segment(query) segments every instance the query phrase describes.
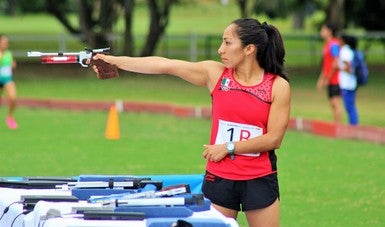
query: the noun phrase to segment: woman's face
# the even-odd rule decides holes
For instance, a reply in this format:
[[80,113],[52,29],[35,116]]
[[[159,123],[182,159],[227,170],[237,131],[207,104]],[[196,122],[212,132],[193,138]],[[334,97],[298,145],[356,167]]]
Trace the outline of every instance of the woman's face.
[[0,37],[0,50],[4,50],[8,49],[8,38],[3,36],[4,37]]
[[327,38],[331,37],[332,35],[332,33],[330,29],[325,25],[324,24],[321,28],[320,34],[322,38],[326,39]]
[[245,55],[243,49],[244,51],[244,49],[238,36],[236,32],[236,25],[234,24],[230,24],[224,31],[222,39],[222,43],[218,50],[218,54],[220,55],[222,61],[225,66],[229,68],[236,67],[243,60]]

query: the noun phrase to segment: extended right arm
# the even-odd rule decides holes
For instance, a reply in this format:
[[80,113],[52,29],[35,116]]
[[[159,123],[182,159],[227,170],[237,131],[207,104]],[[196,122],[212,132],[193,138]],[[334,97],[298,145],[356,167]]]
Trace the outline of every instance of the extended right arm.
[[165,74],[177,76],[195,85],[212,87],[216,82],[217,77],[220,75],[224,67],[222,63],[211,61],[190,62],[181,60],[171,59],[156,56],[142,57],[114,56],[98,54],[93,59],[100,59],[110,64],[115,65],[119,68],[127,71],[145,74]]

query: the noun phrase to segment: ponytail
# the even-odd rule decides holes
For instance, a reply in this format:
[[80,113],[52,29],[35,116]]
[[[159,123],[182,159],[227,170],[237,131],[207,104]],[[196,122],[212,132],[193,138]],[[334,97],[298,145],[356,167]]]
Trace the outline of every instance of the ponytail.
[[256,59],[261,67],[267,72],[280,76],[286,80],[289,81],[288,77],[284,71],[284,64],[285,50],[282,38],[280,33],[277,28],[272,25],[270,25],[265,22],[261,24],[258,20],[250,18],[244,18],[240,19],[236,19],[233,23],[237,25],[237,32],[243,46],[248,46],[246,45],[252,44],[257,47],[257,52]]
[[258,62],[260,62],[262,67],[268,72],[279,75],[288,81],[289,80],[284,70],[284,64],[285,50],[283,40],[280,33],[277,28],[272,25],[268,25],[265,21],[262,25],[263,30],[266,32],[268,39],[267,45],[266,46],[265,51],[258,52],[257,57]]

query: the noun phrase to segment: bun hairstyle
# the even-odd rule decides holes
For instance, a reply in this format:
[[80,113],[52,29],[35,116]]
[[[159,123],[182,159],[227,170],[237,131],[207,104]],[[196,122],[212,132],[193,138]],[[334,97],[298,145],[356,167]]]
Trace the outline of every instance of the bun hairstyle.
[[275,74],[280,76],[286,80],[289,81],[288,77],[284,71],[284,64],[285,50],[283,41],[280,33],[276,27],[265,22],[261,23],[256,19],[250,18],[241,18],[232,22],[237,26],[236,30],[237,34],[240,39],[242,44],[244,47],[250,44],[255,45],[257,50],[256,59],[261,67],[266,71],[270,73]]

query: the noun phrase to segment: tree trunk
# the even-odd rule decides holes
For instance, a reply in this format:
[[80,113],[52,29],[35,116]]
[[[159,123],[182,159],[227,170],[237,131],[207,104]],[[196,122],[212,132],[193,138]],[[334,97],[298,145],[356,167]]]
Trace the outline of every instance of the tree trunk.
[[295,10],[294,8],[293,17],[293,28],[296,29],[303,29],[307,12],[306,11],[307,0],[297,0]]
[[63,10],[57,7],[56,4],[55,0],[46,0],[45,2],[46,10],[60,21],[65,28],[72,34],[80,34],[80,31],[71,25]]
[[163,34],[168,23],[169,17],[169,13],[173,0],[164,0],[164,6],[159,6],[162,4],[160,1],[152,0],[148,0],[151,20],[150,18],[150,26],[148,35],[145,44],[141,53],[141,56],[146,56],[153,55],[159,40]]
[[132,24],[133,10],[135,6],[135,1],[133,0],[124,0],[124,6],[123,4],[125,14],[124,15],[125,25],[124,40],[123,53],[126,55],[133,56],[135,51],[134,46],[134,40],[132,32]]
[[[111,18],[114,14],[113,6],[114,2],[106,0],[101,1],[100,10],[99,21],[95,21],[93,18],[94,9],[97,7],[94,7],[95,2],[91,0],[78,0],[79,12],[79,22],[82,33],[82,40],[87,44],[89,48],[99,48],[110,47],[110,43],[108,39],[108,35],[112,29],[112,25]],[[100,31],[95,31],[95,25],[100,25]]]
[[255,5],[256,5],[258,0],[238,0],[238,5],[240,10],[240,14],[242,18],[250,17],[252,13],[254,10]]
[[246,4],[247,0],[238,0],[238,4],[240,11],[241,17],[244,17],[242,18],[246,17]]
[[10,15],[11,16],[15,15],[16,11],[16,4],[17,6],[16,0],[7,0],[7,2],[6,15]]
[[327,22],[329,22],[333,24],[337,27],[338,31],[341,31],[345,26],[345,22],[344,17],[345,19],[344,10],[344,0],[329,0],[329,4],[327,10]]
[[112,32],[113,25],[115,21],[116,21],[118,16],[117,11],[118,13],[117,5],[114,0],[101,0],[100,4],[99,17],[99,24],[101,28],[100,32],[96,31],[96,37],[95,44],[94,48],[100,48],[111,47],[112,43],[110,39],[109,40],[110,35]]
[[79,14],[78,18],[80,27],[81,35],[81,40],[89,45],[92,45],[88,48],[93,48],[91,47],[95,45],[94,37],[95,35],[92,30],[93,23],[92,20],[92,11],[93,13],[92,2],[90,5],[90,2],[85,0],[79,0],[77,1],[79,10]]

